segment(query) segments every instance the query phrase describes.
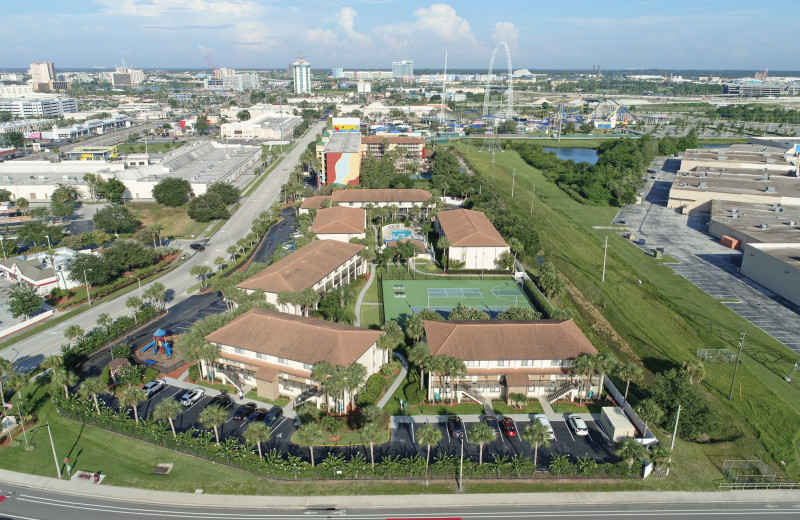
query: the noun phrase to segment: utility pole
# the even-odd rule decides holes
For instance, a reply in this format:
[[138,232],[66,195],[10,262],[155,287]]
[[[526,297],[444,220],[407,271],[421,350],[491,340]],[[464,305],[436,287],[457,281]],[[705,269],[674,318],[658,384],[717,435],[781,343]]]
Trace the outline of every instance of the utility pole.
[[516,174],[515,169],[513,169],[512,174],[512,183],[511,196],[513,199],[514,195],[515,180],[515,176]]
[[[680,403],[677,412],[675,425],[671,442],[670,451],[672,453],[674,449],[675,440],[677,435],[678,422],[680,416],[681,406]],[[669,465],[667,465],[666,474],[668,477],[669,473]],[[670,454],[669,462],[671,463],[672,458]]]
[[606,265],[607,250],[608,244],[608,238],[606,235],[605,240],[604,249],[603,268],[602,273],[602,277],[601,281],[604,282],[605,277]]
[[740,359],[743,348],[746,332],[743,332],[740,337],[739,349],[738,353],[733,377],[728,400],[732,400],[734,390],[735,382],[737,376]]
[[461,439],[460,463],[459,474],[459,493],[463,493],[463,468],[464,446],[464,439]]
[[534,203],[535,193],[535,184],[533,184],[533,189],[532,194],[531,205],[530,214],[532,215]]

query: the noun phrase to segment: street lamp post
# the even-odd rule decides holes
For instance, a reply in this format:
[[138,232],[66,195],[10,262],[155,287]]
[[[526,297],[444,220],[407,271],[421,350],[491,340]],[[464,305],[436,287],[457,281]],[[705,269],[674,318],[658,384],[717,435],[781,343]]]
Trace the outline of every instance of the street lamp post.
[[142,298],[142,294],[141,281],[139,277],[132,275],[128,275],[128,277],[132,277],[137,279],[138,283],[139,297]]
[[52,434],[50,429],[49,422],[45,424],[34,429],[42,428],[43,427],[47,427],[53,455],[58,477],[59,479],[63,478],[61,472],[53,441]]
[[91,271],[94,270],[90,268],[84,270],[84,275],[87,293],[87,298],[89,306],[91,306],[91,302],[90,289],[88,282],[88,280],[86,274],[87,271]]
[[3,254],[4,260],[7,259],[4,247],[4,237],[2,236],[0,236],[0,247],[2,247]]

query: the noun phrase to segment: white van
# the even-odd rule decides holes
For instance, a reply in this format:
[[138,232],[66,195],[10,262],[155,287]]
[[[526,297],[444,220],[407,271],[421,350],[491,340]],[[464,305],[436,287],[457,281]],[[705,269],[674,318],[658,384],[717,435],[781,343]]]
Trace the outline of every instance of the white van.
[[546,427],[549,435],[549,439],[555,439],[554,431],[548,418],[543,414],[535,414],[533,417],[533,421],[538,421]]

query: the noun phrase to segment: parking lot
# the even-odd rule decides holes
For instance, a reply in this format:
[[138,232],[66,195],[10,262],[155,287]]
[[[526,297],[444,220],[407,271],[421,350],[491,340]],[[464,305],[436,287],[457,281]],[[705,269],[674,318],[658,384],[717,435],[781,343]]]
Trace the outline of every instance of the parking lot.
[[[589,457],[601,463],[618,461],[614,444],[598,424],[583,413],[589,432],[586,436],[576,435],[564,420],[550,419],[555,437],[548,447],[539,447],[538,467],[545,470],[553,457],[568,453],[574,457]],[[411,457],[415,455],[425,457],[427,451],[416,442],[416,431],[427,422],[432,422],[441,430],[442,438],[436,447],[431,449],[431,460],[443,456],[460,456],[461,440],[451,436],[448,430],[445,416],[418,417],[395,417],[388,442],[374,446],[376,461],[388,456]],[[298,428],[294,419],[283,415],[272,427],[272,439],[261,447],[266,450],[274,449],[309,460],[308,448],[291,443],[291,438]],[[483,453],[484,461],[492,462],[495,457],[526,457],[533,460],[533,447],[518,437],[508,437],[501,433],[494,441],[484,446]],[[193,427],[201,432],[207,429],[198,421],[200,415],[218,392],[206,389],[206,395],[173,420],[177,432],[183,432]],[[168,385],[136,408],[140,419],[149,417],[160,402],[170,399],[178,401],[186,393],[186,389]],[[249,400],[242,401],[233,395],[232,403],[226,408],[229,417],[220,429],[220,440],[231,437],[242,441],[242,435],[247,426],[247,421],[235,421],[232,417],[238,407]],[[321,446],[315,448],[315,459],[320,460],[330,453],[340,454],[349,457],[359,452],[369,457],[363,445],[351,446]],[[464,456],[477,462],[479,457],[479,446],[469,441],[469,429],[480,419],[474,415],[464,419],[466,434],[464,446]],[[520,434],[529,423],[532,417],[516,421],[516,426]],[[108,406],[117,407],[116,399],[104,393],[103,399]]]
[[687,216],[666,207],[670,189],[678,166],[678,159],[668,159],[662,164],[658,160],[650,167],[656,169],[655,179],[647,181],[642,204],[625,206],[618,213],[615,222],[624,221],[629,230],[646,242],[638,246],[648,253],[655,248],[664,248],[664,254],[676,258],[680,263],[665,264],[714,298],[722,300],[725,305],[800,355],[800,308],[739,274],[738,267],[741,261],[741,252],[721,245],[717,239],[707,234],[709,215],[696,212]]

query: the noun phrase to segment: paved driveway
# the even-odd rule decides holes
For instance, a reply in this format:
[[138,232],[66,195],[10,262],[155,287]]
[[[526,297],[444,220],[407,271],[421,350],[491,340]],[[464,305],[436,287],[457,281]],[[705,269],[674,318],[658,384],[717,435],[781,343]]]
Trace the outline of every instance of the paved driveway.
[[655,248],[664,248],[664,253],[679,260],[680,264],[666,264],[678,274],[686,278],[714,298],[719,299],[732,310],[757,326],[800,355],[800,308],[738,273],[738,267],[741,262],[741,252],[722,246],[717,239],[707,234],[709,215],[696,212],[689,216],[680,214],[673,209],[666,208],[669,190],[677,168],[677,159],[668,159],[664,164],[657,162],[651,167],[657,169],[656,180],[648,179],[644,202],[640,205],[626,206],[620,210],[615,221],[625,221],[629,229],[646,242],[639,247],[648,252]]

